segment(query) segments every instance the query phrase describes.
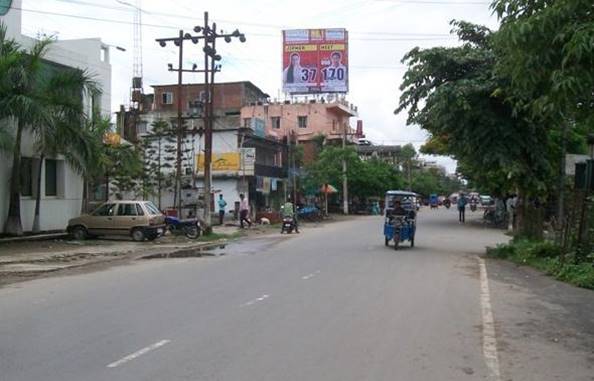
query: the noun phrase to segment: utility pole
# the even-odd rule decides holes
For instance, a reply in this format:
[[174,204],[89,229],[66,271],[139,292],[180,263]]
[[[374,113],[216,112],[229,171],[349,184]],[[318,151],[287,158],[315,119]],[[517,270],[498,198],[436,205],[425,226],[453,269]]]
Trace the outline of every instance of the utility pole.
[[[347,164],[346,159],[347,158],[343,157],[342,164],[343,189],[343,214],[348,215],[349,211],[348,194],[348,187],[347,168]],[[344,126],[342,140],[343,155],[346,154],[346,150],[347,128],[348,124],[345,123]]]
[[[207,225],[207,232],[211,225],[210,207],[212,196],[211,164],[212,160],[212,134],[214,113],[213,109],[214,91],[214,73],[222,68],[216,62],[221,60],[221,56],[216,52],[215,45],[216,39],[223,38],[228,43],[236,36],[242,43],[246,41],[245,35],[236,30],[231,33],[217,32],[215,23],[211,26],[209,25],[208,12],[204,12],[204,26],[195,26],[192,31],[202,34],[193,36],[180,30],[179,37],[157,39],[161,47],[165,47],[168,42],[172,42],[179,47],[179,66],[176,70],[169,63],[169,71],[178,71],[178,138],[176,174],[178,209],[181,213],[181,161],[182,149],[181,145],[184,134],[181,99],[182,83],[182,72],[204,73],[206,98],[204,102],[203,116],[204,120],[205,154],[204,164],[205,168],[204,185],[205,191],[204,198],[205,204],[204,221]],[[183,44],[184,40],[191,40],[193,44],[198,44],[199,40],[204,40],[204,70],[198,70],[196,65],[190,70],[182,69],[183,57]]]
[[176,168],[174,202],[174,206],[179,217],[181,218],[182,206],[181,196],[182,180],[182,152],[183,138],[185,135],[185,130],[183,122],[184,119],[182,114],[183,110],[182,98],[183,80],[183,72],[199,72],[194,64],[193,69],[183,69],[183,45],[185,40],[193,40],[198,37],[194,37],[189,34],[185,34],[183,30],[179,30],[179,37],[157,39],[161,47],[165,47],[168,42],[172,41],[179,48],[178,61],[178,67],[174,68],[172,64],[168,64],[168,71],[174,72],[178,72],[177,95],[177,118],[175,132],[177,140],[176,157]]

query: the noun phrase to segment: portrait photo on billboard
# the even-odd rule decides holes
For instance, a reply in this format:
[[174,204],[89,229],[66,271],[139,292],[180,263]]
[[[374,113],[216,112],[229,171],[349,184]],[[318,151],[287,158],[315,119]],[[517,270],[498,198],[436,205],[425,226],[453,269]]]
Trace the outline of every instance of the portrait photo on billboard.
[[329,57],[321,59],[322,85],[322,92],[348,92],[348,85],[347,81],[348,77],[347,65],[345,65],[346,59],[344,50],[340,51],[336,50],[330,52]]

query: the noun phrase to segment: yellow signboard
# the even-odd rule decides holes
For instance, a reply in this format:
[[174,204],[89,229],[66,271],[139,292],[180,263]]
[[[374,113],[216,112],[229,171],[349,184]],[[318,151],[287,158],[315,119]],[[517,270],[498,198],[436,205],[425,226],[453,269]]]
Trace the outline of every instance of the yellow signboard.
[[317,51],[317,45],[287,45],[289,46],[285,46],[285,52],[302,52],[313,51]]
[[122,144],[121,143],[121,137],[118,133],[109,132],[104,135],[104,140],[103,138],[104,144],[115,146]]
[[[240,154],[237,152],[230,153],[212,153],[212,171],[216,172],[239,171],[240,167]],[[196,157],[198,171],[204,171],[204,155],[199,153]]]

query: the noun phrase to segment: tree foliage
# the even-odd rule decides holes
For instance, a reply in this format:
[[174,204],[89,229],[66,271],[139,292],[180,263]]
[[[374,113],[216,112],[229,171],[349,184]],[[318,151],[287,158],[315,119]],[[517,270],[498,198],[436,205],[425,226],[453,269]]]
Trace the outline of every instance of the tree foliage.
[[499,56],[497,72],[510,78],[510,97],[518,109],[526,108],[538,115],[546,115],[558,119],[562,117],[579,121],[594,121],[593,107],[594,68],[594,3],[590,0],[494,0],[492,7],[501,20],[501,27],[494,42]]
[[504,91],[509,80],[496,72],[496,55],[493,45],[494,33],[485,27],[459,21],[452,21],[453,29],[462,42],[461,46],[449,48],[439,47],[427,49],[415,48],[405,55],[403,62],[409,66],[401,86],[402,94],[396,113],[408,110],[408,123],[418,125],[431,133],[432,138],[424,148],[425,152],[448,154],[458,160],[465,176],[472,179],[482,179],[486,173],[492,181],[496,181],[493,187],[502,191],[519,188],[527,192],[537,193],[543,190],[550,179],[551,168],[546,156],[549,143],[546,128],[508,103]]

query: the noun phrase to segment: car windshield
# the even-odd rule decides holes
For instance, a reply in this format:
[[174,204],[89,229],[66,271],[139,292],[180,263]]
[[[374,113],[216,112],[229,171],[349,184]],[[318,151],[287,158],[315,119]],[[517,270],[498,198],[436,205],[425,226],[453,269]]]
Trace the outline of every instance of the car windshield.
[[145,205],[151,215],[160,215],[161,213],[157,207],[151,202],[149,201],[150,202],[145,202]]

